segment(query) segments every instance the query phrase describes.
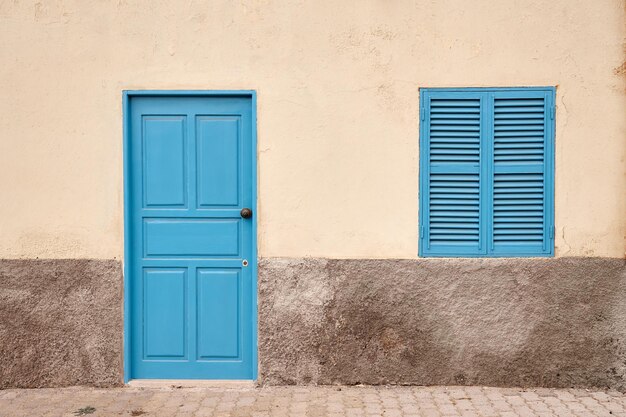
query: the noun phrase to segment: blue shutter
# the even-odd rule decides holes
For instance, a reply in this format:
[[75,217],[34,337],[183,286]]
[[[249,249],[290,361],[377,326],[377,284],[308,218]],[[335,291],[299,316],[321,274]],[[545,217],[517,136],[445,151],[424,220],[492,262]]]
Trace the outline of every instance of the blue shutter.
[[421,206],[420,255],[429,256],[450,256],[465,255],[474,256],[484,252],[481,231],[483,225],[481,213],[481,140],[482,128],[481,108],[482,102],[481,95],[476,93],[452,93],[423,91],[422,96],[422,114],[421,173]]
[[496,91],[493,95],[493,152],[491,160],[492,202],[487,205],[491,211],[488,217],[491,221],[489,240],[489,252],[495,256],[532,256],[551,255],[553,251],[553,220],[552,216],[553,176],[552,158],[553,148],[553,91],[542,90],[531,91]]
[[421,91],[420,166],[420,256],[549,256],[553,254],[554,228],[554,88],[478,88],[474,89],[425,89]]

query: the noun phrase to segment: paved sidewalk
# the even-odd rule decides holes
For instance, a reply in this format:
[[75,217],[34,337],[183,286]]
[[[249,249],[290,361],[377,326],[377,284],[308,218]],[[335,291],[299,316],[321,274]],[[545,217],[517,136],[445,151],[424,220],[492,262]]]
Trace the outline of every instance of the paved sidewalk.
[[616,392],[607,392],[578,390],[530,389],[513,389],[469,387],[284,387],[219,389],[215,388],[140,388],[98,389],[76,387],[63,389],[13,390],[0,391],[0,417],[19,416],[37,417],[42,416],[196,416],[291,416],[295,417],[314,416],[383,416],[388,417],[437,416],[625,416],[626,396]]

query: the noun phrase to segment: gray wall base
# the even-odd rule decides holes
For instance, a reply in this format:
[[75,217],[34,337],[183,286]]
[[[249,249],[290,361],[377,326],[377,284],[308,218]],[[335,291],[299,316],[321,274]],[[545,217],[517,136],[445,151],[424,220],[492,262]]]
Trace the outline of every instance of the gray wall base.
[[608,387],[624,390],[626,369],[626,265],[624,260],[596,258],[521,259],[329,260],[266,258],[259,265],[259,350],[261,382],[265,384],[444,384],[510,386],[586,387]]
[[114,386],[122,384],[123,284],[121,262],[112,260],[0,260],[0,388],[17,387],[54,387],[76,385]]
[[[619,259],[589,258],[531,259],[473,259],[361,260],[294,259],[266,258],[259,263],[259,361],[261,384],[446,384],[511,386],[604,387],[626,390],[626,261]],[[113,386],[122,384],[123,286],[121,262],[113,260],[0,260],[0,387],[51,387],[73,385]]]

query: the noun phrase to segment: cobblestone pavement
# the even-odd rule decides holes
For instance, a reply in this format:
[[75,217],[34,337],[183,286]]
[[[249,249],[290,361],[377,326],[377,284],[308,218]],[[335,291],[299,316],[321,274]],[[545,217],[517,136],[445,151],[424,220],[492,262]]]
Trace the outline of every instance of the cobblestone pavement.
[[337,416],[383,416],[387,417],[408,416],[625,416],[626,396],[617,392],[575,390],[490,388],[472,387],[284,387],[219,389],[215,388],[140,388],[98,389],[77,387],[61,389],[11,390],[0,391],[0,417],[17,416],[37,417],[42,416],[210,416]]

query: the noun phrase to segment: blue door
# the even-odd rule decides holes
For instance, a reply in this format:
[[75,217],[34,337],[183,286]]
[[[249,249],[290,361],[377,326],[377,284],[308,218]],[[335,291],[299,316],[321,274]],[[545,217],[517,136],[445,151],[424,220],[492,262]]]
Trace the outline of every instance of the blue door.
[[217,93],[129,92],[126,96],[126,245],[127,267],[126,378],[189,379],[255,379],[256,360],[254,334],[256,317],[255,296],[256,286],[255,207],[256,188],[253,93]]

